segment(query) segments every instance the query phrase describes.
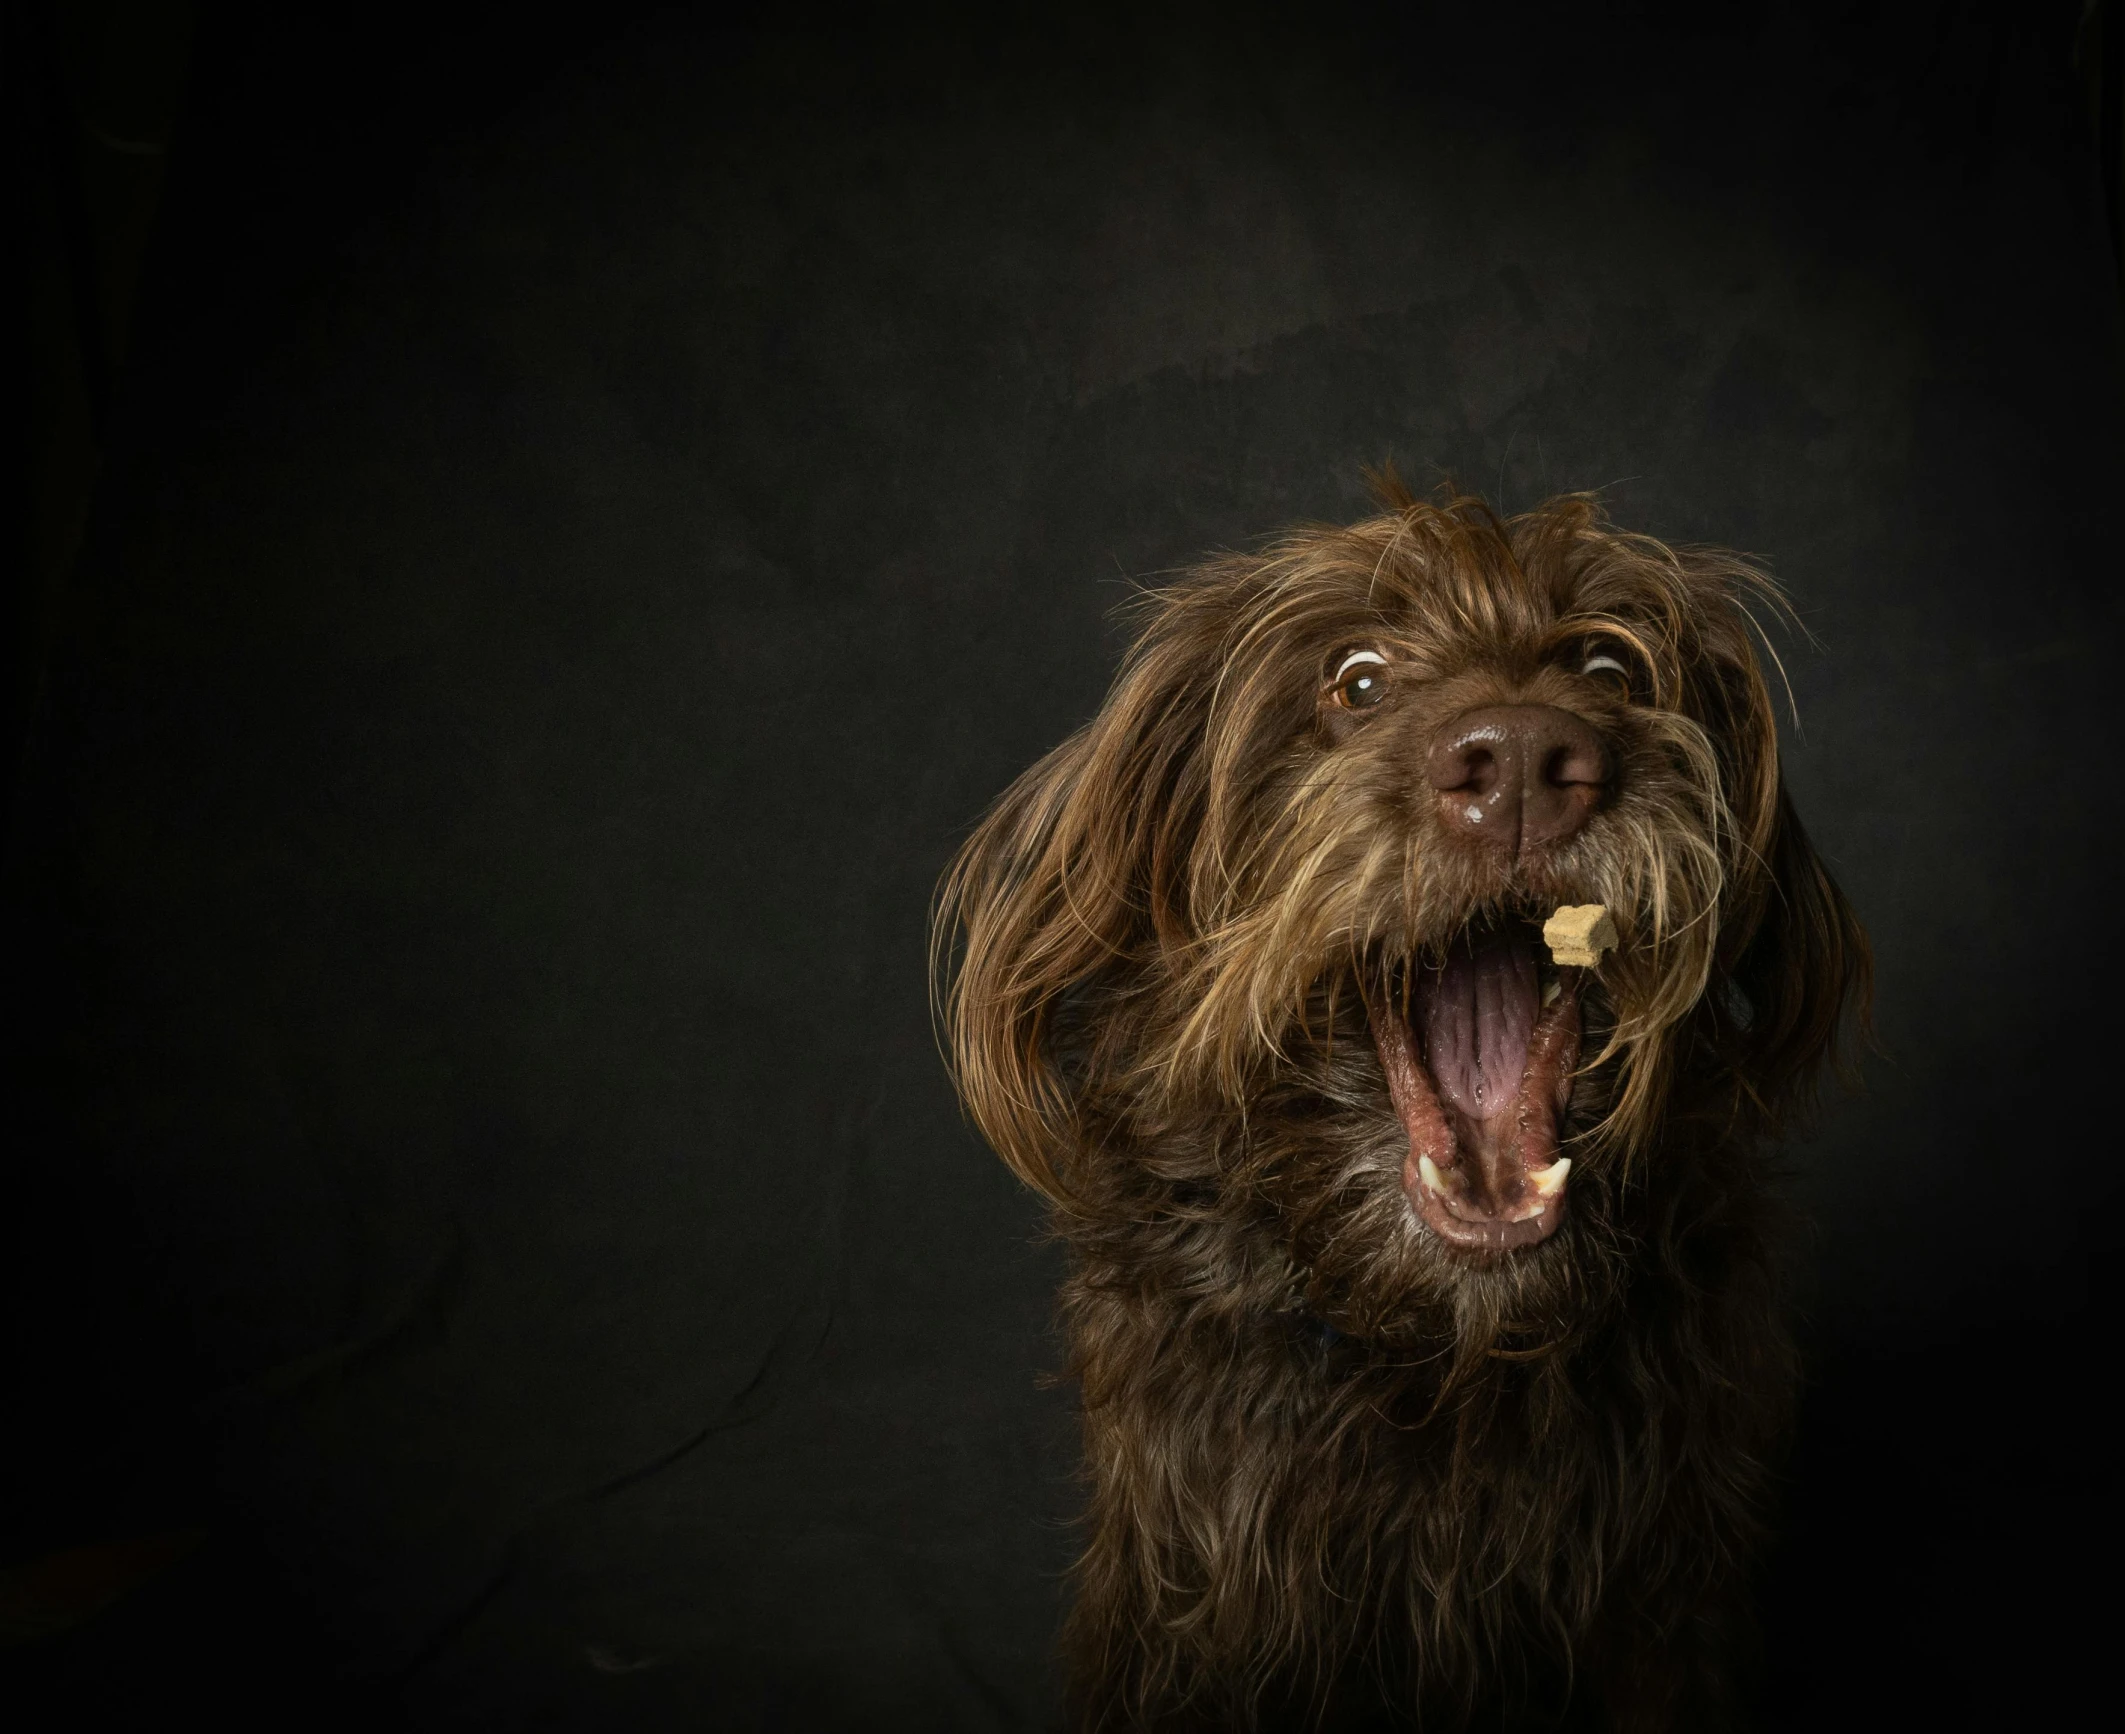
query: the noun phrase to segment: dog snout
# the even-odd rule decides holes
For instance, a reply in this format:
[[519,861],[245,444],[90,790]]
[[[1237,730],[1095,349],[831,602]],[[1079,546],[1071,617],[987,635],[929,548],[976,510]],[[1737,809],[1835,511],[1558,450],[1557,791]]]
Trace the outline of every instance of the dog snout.
[[1611,780],[1610,753],[1591,724],[1569,711],[1548,704],[1479,707],[1456,716],[1434,735],[1427,768],[1449,828],[1470,839],[1517,853],[1531,846],[1564,841],[1578,832],[1601,802]]

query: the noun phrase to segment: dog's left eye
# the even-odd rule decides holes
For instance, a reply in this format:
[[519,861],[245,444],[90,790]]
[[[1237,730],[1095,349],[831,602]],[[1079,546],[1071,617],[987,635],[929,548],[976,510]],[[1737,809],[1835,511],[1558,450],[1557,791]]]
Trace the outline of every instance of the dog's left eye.
[[1633,672],[1624,654],[1611,646],[1595,645],[1588,647],[1580,668],[1582,676],[1604,681],[1628,696],[1635,684]]

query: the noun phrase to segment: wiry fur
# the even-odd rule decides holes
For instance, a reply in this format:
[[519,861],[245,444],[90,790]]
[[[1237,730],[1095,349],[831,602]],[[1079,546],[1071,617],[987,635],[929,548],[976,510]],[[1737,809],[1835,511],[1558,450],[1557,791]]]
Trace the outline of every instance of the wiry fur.
[[[1779,605],[1771,583],[1741,559],[1620,533],[1577,495],[1503,522],[1465,496],[1418,504],[1388,481],[1384,514],[1347,528],[1304,528],[1256,555],[1217,558],[1142,603],[1141,633],[1097,719],[1018,780],[971,838],[942,888],[938,932],[952,1061],[968,1109],[1008,1164],[1049,1198],[1074,1260],[1063,1299],[1093,1492],[1066,1643],[1081,1722],[1090,1729],[1403,1724],[1712,1729],[1740,1719],[1735,1671],[1746,1655],[1745,1572],[1794,1375],[1774,1291],[1758,1145],[1801,1100],[1867,981],[1866,941],[1786,801],[1751,607]],[[1573,1162],[1569,1214],[1551,1239],[1512,1254],[1472,1256],[1438,1241],[1412,1212],[1401,1181],[1407,1138],[1390,1105],[1365,1010],[1472,919],[1596,900],[1611,907],[1625,939],[1587,999],[1588,1048],[1564,1131]],[[1575,838],[1517,863],[1458,844],[1441,826],[1421,747],[1441,720],[1492,702],[1568,707],[1600,730],[1619,768],[1611,796]],[[1359,723],[1322,698],[1335,657],[1356,644],[1392,648],[1392,701]],[[1630,647],[1639,687],[1627,698],[1576,672],[1590,634]]]

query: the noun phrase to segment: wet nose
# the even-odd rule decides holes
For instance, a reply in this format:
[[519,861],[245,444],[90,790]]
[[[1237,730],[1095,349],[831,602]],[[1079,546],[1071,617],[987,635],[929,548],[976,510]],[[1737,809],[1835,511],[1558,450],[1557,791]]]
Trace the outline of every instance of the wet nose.
[[1452,719],[1434,735],[1427,768],[1448,826],[1473,841],[1491,843],[1515,853],[1532,845],[1560,842],[1577,833],[1603,797],[1611,776],[1609,755],[1600,736],[1586,721],[1564,709],[1543,704],[1475,708]]

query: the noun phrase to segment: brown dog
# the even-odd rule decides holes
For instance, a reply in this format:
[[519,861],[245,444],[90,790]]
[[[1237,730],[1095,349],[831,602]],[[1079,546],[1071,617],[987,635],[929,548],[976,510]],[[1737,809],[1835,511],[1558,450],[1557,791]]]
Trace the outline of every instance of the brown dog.
[[[1085,1727],[1588,1726],[1704,1730],[1744,1720],[1735,1675],[1747,1652],[1746,1573],[1794,1371],[1774,1292],[1759,1144],[1805,1094],[1868,982],[1866,939],[1786,801],[1750,608],[1778,597],[1745,561],[1619,533],[1581,496],[1503,522],[1473,498],[1418,504],[1387,479],[1384,515],[1211,562],[1145,602],[1141,634],[1098,718],[1016,782],[967,844],[942,889],[939,944],[964,946],[945,1006],[957,1082],[978,1125],[1015,1170],[1050,1199],[1074,1266],[1063,1298],[1094,1491],[1066,1646]],[[1553,967],[1539,928],[1560,904],[1607,906],[1621,940],[1596,969]]]

